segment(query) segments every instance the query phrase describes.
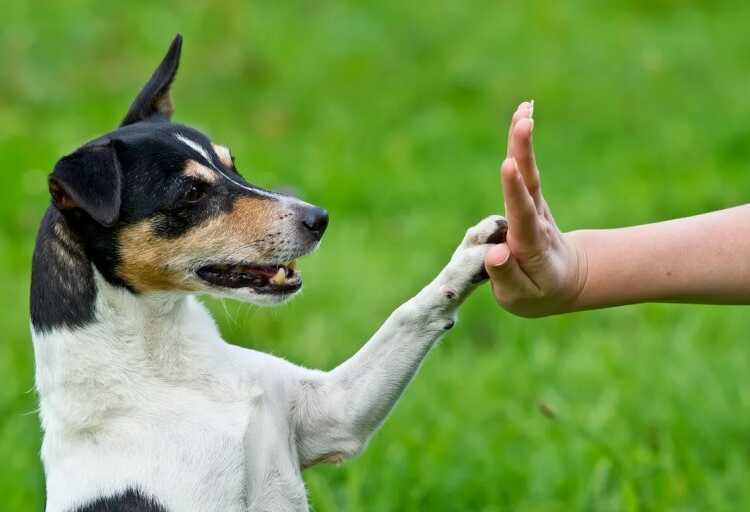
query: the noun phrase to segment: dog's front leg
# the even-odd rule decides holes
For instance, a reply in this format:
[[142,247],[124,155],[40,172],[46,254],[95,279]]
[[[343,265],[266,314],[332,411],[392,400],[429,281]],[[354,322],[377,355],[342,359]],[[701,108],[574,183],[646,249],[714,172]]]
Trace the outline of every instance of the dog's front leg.
[[363,348],[352,357],[330,372],[309,373],[303,378],[294,413],[297,430],[297,442],[302,466],[308,466],[320,462],[336,462],[359,453],[382,422],[418,369],[424,357],[439,338],[454,325],[455,313],[460,304],[485,276],[483,260],[490,243],[503,242],[507,224],[502,217],[492,215],[469,230],[448,264],[435,279],[414,297],[395,310]]

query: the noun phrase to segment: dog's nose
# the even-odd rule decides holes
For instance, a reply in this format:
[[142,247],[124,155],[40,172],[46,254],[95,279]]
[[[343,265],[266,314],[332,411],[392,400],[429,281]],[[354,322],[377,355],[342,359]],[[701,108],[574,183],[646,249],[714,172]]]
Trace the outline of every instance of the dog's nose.
[[305,207],[305,209],[302,222],[304,226],[312,235],[316,240],[320,240],[322,237],[327,227],[329,221],[328,212],[324,209],[315,206]]

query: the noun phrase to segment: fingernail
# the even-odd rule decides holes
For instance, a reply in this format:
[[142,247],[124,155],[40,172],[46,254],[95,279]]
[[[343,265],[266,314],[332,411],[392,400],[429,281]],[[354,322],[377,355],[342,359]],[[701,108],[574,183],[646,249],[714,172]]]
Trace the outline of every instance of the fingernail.
[[530,113],[530,118],[533,118],[534,111],[535,101],[534,99],[531,99],[529,103],[530,103],[530,109],[529,107]]
[[532,133],[534,128],[534,120],[533,118],[529,118],[530,128],[529,127],[529,132]]
[[[487,259],[492,260],[491,267],[496,268],[501,267],[507,263],[510,257],[510,251],[506,244],[498,244],[490,249],[490,252]],[[498,255],[497,252],[502,252],[502,254]],[[495,259],[496,256],[499,256],[499,259]]]
[[508,261],[510,256],[510,252],[508,251],[503,259],[494,263],[492,267],[498,268],[504,266]]

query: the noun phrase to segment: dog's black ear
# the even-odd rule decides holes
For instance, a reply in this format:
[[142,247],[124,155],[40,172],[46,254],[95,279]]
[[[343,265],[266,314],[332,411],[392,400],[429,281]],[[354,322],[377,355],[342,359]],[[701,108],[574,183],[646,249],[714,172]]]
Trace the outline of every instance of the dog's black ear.
[[159,120],[170,119],[173,112],[173,107],[170,96],[170,87],[176,74],[179,64],[182,42],[182,36],[177,33],[161,63],[131,105],[129,110],[120,126],[124,126],[149,119]]
[[118,221],[121,202],[122,174],[116,150],[116,141],[108,141],[100,144],[85,146],[59,160],[49,178],[49,191],[56,206],[62,211],[74,208],[81,209],[97,222],[105,226],[112,226]]

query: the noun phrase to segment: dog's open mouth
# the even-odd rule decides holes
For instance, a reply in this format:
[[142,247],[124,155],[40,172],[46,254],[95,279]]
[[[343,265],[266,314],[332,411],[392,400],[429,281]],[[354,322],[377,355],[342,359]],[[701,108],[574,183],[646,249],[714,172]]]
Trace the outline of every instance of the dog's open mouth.
[[292,261],[285,264],[267,265],[262,266],[246,264],[217,264],[204,266],[197,270],[197,275],[205,281],[214,286],[226,288],[252,288],[256,293],[277,294],[293,293],[301,287],[302,282],[300,274],[296,269],[296,262]]

